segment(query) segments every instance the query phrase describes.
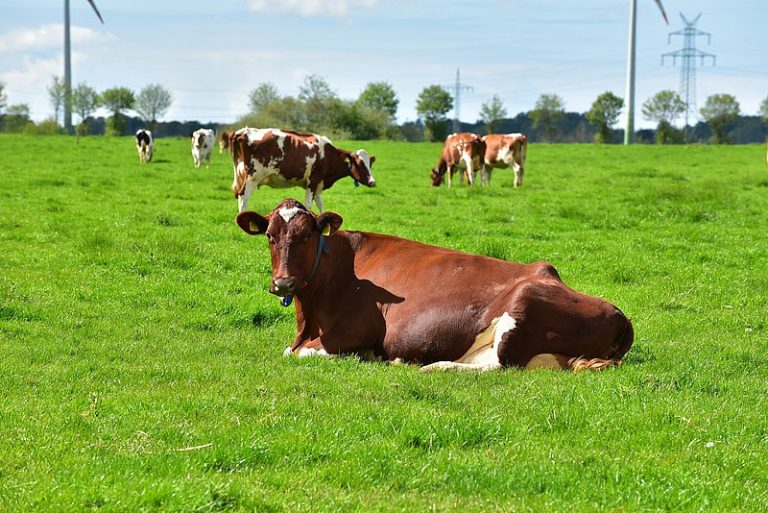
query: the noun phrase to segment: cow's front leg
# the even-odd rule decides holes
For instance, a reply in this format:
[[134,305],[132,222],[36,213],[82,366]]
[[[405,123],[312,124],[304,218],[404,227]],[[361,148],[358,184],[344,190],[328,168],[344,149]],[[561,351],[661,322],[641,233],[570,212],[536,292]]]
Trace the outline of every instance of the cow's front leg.
[[305,194],[305,201],[304,203],[307,208],[311,210],[314,197],[313,191],[308,187],[307,188]]

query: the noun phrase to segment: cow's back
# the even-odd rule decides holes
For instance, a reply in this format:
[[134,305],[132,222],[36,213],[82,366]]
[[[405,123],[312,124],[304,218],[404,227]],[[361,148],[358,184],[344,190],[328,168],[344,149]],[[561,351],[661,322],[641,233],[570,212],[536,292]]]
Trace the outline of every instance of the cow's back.
[[511,294],[516,285],[533,277],[560,280],[553,268],[547,264],[520,264],[487,257],[469,254],[385,235],[352,233],[357,249],[355,253],[355,273],[358,278],[370,281],[384,297],[401,298],[389,303],[379,300],[386,323],[385,333],[379,333],[385,354],[389,359],[400,358],[411,361],[453,360],[465,353],[479,333],[496,317],[501,315],[504,303],[503,299]]

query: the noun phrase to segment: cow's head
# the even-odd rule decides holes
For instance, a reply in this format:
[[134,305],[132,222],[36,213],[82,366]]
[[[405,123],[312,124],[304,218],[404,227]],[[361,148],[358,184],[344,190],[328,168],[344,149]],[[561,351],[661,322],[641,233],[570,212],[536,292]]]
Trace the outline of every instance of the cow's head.
[[372,173],[372,166],[375,161],[375,156],[369,156],[367,152],[361,149],[346,155],[346,159],[348,164],[348,171],[355,181],[363,184],[369,187],[373,187],[377,184]]
[[431,170],[430,176],[432,181],[432,186],[438,186],[442,184],[446,170],[441,170],[440,167],[436,167]]
[[292,199],[286,199],[277,206],[266,218],[252,211],[241,212],[235,220],[243,231],[251,235],[266,235],[270,246],[272,269],[272,277],[269,292],[282,297],[295,295],[296,291],[308,285],[313,279],[318,268],[325,241],[320,238],[331,235],[338,230],[343,220],[337,213],[329,212],[316,216],[299,202]]
[[230,145],[230,140],[231,132],[227,131],[222,131],[220,135],[219,144],[219,149],[222,154],[224,149],[229,149]]

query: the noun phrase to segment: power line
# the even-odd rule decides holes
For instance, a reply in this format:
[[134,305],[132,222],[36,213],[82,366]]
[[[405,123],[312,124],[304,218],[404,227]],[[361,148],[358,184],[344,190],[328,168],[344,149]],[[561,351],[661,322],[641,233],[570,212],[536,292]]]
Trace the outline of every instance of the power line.
[[460,78],[460,69],[457,68],[455,81],[453,85],[445,86],[446,87],[453,90],[454,106],[453,131],[456,133],[460,132],[460,106],[461,92],[463,91],[470,92],[474,90],[471,86],[461,83]]
[[685,127],[686,141],[688,140],[689,118],[691,114],[696,112],[696,59],[700,58],[702,67],[706,58],[711,58],[713,67],[715,64],[715,55],[701,51],[696,48],[696,36],[706,36],[709,44],[711,44],[711,34],[697,29],[696,25],[701,16],[701,13],[692,20],[685,19],[684,14],[679,14],[685,25],[684,29],[673,32],[668,35],[668,44],[671,44],[672,36],[678,35],[683,36],[683,48],[674,52],[662,54],[662,66],[666,57],[671,57],[675,66],[678,56],[681,60],[680,89],[679,93],[686,105],[685,116]]

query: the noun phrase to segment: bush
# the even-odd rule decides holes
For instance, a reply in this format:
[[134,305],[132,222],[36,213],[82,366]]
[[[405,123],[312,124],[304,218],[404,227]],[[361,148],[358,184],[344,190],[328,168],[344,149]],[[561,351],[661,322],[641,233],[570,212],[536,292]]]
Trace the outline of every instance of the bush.
[[63,128],[53,119],[49,118],[39,123],[30,122],[25,125],[23,129],[23,133],[33,135],[54,135],[63,134],[64,132]]

